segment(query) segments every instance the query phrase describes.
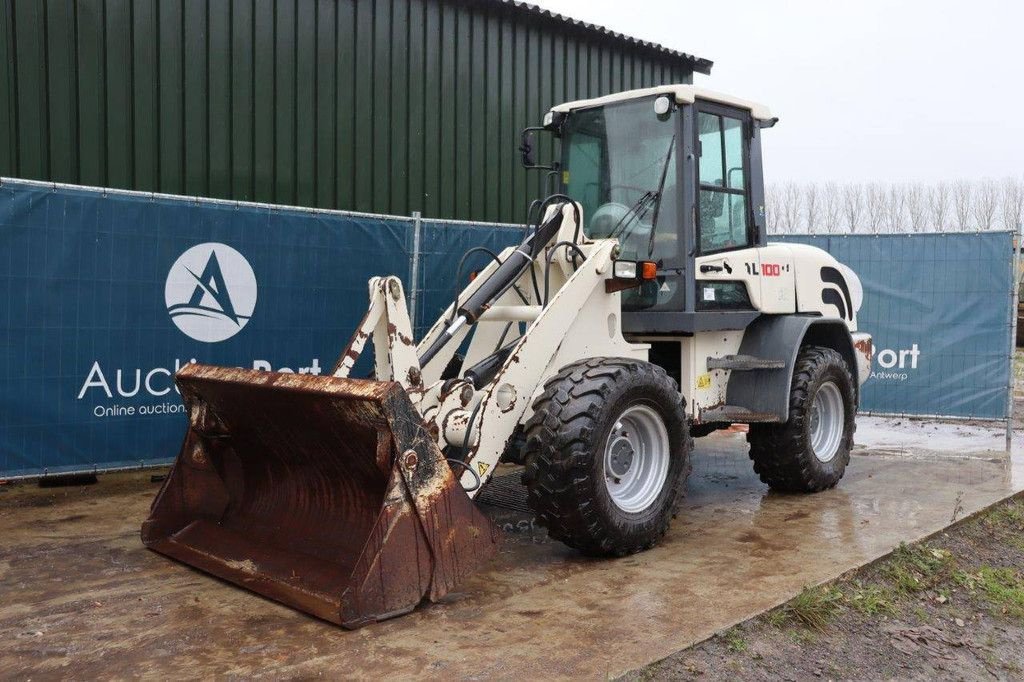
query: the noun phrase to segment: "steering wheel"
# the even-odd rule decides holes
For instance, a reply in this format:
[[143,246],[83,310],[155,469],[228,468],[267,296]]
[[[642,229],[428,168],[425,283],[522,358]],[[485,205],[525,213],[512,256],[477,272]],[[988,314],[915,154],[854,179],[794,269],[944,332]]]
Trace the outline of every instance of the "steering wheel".
[[611,232],[615,227],[629,211],[629,207],[624,204],[617,202],[607,202],[596,209],[589,219],[589,236],[592,238],[604,238],[609,236]]
[[[622,203],[614,202],[608,202],[598,207],[590,219],[588,235],[592,238],[607,238],[617,226],[622,227],[623,217],[630,212],[631,208]],[[625,220],[629,225],[622,234],[618,235],[621,241],[631,235],[647,235],[651,227],[650,223],[634,216]]]

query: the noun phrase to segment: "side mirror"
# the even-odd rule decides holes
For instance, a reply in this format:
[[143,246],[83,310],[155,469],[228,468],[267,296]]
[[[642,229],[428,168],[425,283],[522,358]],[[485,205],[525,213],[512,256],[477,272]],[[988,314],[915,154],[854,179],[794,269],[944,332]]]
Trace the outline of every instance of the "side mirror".
[[551,171],[557,169],[558,164],[556,163],[550,165],[538,164],[536,160],[536,155],[535,132],[540,131],[552,132],[549,128],[532,126],[524,129],[521,134],[521,139],[519,149],[523,166],[527,169],[539,169]]
[[529,168],[534,167],[536,163],[534,148],[535,137],[532,129],[528,128],[522,131],[521,136],[521,141],[519,149],[521,153],[521,160],[524,167]]

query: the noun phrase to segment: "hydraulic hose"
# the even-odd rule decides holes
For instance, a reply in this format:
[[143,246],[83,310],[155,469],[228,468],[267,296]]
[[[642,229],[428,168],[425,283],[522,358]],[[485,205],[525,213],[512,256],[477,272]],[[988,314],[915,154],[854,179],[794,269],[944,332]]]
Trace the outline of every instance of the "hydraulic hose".
[[573,251],[575,255],[579,255],[585,262],[586,256],[576,243],[568,241],[560,241],[551,248],[546,257],[544,280],[544,293],[542,306],[546,307],[548,303],[549,293],[549,275],[553,257],[559,248],[563,246]]
[[475,253],[486,253],[492,260],[500,265],[501,263],[499,256],[492,250],[483,246],[476,246],[466,251],[461,258],[458,265],[456,273],[456,279],[455,294],[452,309],[452,318],[449,319],[449,324],[453,321],[458,310],[459,284],[462,280],[463,268],[468,257]]
[[562,212],[556,212],[552,217],[541,225],[530,235],[516,249],[458,308],[455,317],[444,331],[427,349],[419,359],[421,367],[429,363],[447,344],[465,323],[474,323],[489,306],[515,284],[517,280],[527,267],[532,267],[533,262],[545,244],[557,234],[562,222]]

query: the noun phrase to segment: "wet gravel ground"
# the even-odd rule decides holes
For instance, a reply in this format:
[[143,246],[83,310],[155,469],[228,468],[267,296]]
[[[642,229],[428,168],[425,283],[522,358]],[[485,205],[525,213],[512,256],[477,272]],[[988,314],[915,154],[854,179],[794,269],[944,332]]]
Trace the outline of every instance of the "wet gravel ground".
[[[847,680],[1024,679],[1024,495],[1017,495],[942,531],[928,540],[899,548],[892,555],[825,585],[810,587],[786,605],[721,632],[707,640],[625,676],[629,680],[696,680],[700,679],[767,680]],[[1024,424],[1024,355],[1017,353],[1014,431]],[[965,430],[971,425],[953,423],[947,428]]]
[[712,679],[756,680],[991,679],[1024,679],[1024,497],[1017,496],[919,544],[901,547],[892,556],[827,585],[809,589],[784,606],[722,632],[704,642],[626,676],[630,680],[664,679],[681,680]]

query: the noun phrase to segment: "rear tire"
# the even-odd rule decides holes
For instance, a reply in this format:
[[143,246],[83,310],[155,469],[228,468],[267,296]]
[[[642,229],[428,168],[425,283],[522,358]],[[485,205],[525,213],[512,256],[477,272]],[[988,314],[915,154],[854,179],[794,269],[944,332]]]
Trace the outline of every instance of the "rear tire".
[[818,492],[835,486],[842,477],[849,462],[855,427],[855,397],[853,380],[846,362],[838,352],[830,348],[810,346],[801,350],[795,365],[789,400],[789,420],[783,424],[751,424],[747,438],[755,471],[763,482],[776,490],[786,492]]
[[523,453],[526,466],[522,479],[528,491],[528,504],[535,511],[538,523],[547,528],[549,536],[592,556],[622,556],[651,548],[665,534],[682,501],[684,485],[690,469],[692,442],[687,430],[683,401],[676,383],[659,367],[648,362],[618,358],[594,358],[569,365],[548,381],[525,428],[526,442]]

